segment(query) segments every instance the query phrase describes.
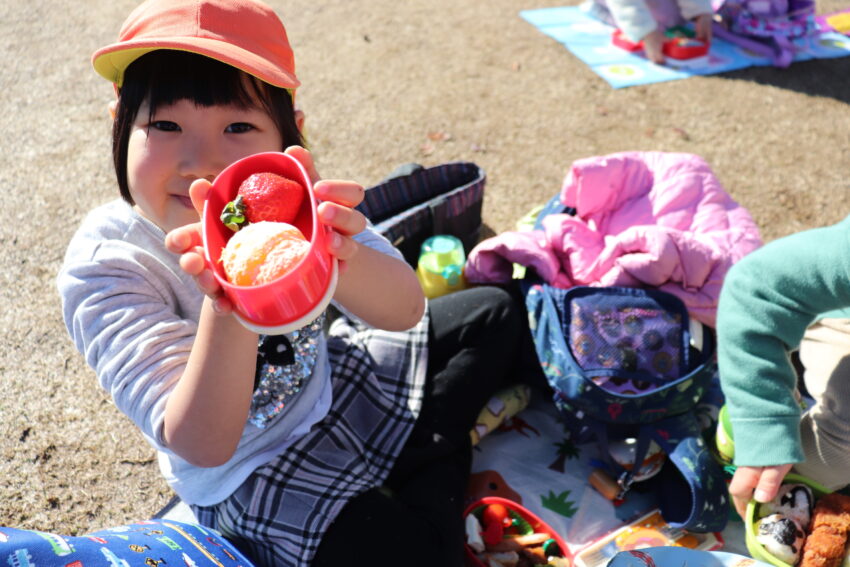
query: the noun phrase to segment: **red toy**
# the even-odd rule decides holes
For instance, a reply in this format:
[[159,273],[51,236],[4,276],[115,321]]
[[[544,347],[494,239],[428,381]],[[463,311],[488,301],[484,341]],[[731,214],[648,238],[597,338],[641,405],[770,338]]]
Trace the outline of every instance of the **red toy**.
[[674,37],[664,43],[662,49],[664,55],[671,58],[680,60],[693,59],[707,55],[710,46],[709,42],[704,41],[688,37]]
[[[490,551],[497,553],[514,550],[530,559],[535,558],[531,562],[536,565],[550,564],[568,566],[572,564],[572,556],[567,545],[557,532],[533,513],[517,503],[500,497],[486,497],[469,504],[463,517],[474,516],[480,525],[483,542]],[[466,548],[466,564],[470,567],[486,567],[485,561],[468,542]],[[499,533],[499,539],[492,537]]]
[[481,512],[481,523],[483,527],[482,538],[489,545],[496,545],[504,538],[505,529],[511,527],[512,520],[506,507],[500,503],[494,503],[486,506]]
[[[682,60],[692,59],[707,55],[710,47],[710,43],[695,38],[689,30],[676,27],[665,32],[668,38],[664,43],[662,49],[664,55],[673,59]],[[633,42],[626,38],[618,28],[612,34],[612,43],[616,46],[630,52],[635,52],[643,49],[643,42]]]

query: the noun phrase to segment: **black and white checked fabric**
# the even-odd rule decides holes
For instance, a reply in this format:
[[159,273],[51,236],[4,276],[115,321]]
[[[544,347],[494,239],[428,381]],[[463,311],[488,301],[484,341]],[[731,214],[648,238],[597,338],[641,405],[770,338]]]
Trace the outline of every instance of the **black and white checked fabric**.
[[304,566],[309,565],[327,528],[351,498],[383,483],[408,437],[421,407],[427,362],[428,318],[427,314],[416,328],[402,333],[355,329],[345,318],[337,319],[331,327],[328,342],[332,373],[333,402],[329,414],[281,455],[256,470],[228,499],[214,506],[193,508],[200,524],[216,529],[231,540],[261,566]]

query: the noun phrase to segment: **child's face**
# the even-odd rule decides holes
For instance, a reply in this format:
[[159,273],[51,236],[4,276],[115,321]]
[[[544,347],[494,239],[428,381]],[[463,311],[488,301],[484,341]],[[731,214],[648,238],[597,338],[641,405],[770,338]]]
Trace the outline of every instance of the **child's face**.
[[147,102],[143,103],[132,127],[128,143],[127,174],[130,192],[140,213],[166,231],[197,221],[199,217],[189,198],[189,186],[195,179],[202,178],[212,181],[226,166],[243,157],[264,151],[281,151],[283,146],[282,137],[272,119],[259,104],[251,108],[241,108],[229,105],[199,106],[186,99],[158,108],[150,120]]

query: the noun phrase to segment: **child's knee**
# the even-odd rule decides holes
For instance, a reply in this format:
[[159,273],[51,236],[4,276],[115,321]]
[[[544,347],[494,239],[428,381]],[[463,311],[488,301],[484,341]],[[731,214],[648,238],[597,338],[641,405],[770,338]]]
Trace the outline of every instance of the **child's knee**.
[[474,288],[480,296],[474,300],[486,306],[491,318],[514,327],[522,324],[526,318],[525,301],[518,288],[487,285]]
[[822,411],[816,407],[802,418],[800,430],[802,444],[806,459],[794,468],[801,474],[811,478],[832,489],[838,489],[850,484],[850,425],[844,420],[830,415],[829,411]]

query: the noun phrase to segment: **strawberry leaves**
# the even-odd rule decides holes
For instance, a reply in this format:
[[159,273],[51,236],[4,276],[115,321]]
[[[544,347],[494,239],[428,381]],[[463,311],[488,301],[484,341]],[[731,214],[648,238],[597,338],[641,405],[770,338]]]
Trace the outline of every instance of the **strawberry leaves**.
[[235,232],[247,223],[247,219],[245,209],[244,199],[238,195],[236,199],[226,204],[220,216],[221,221],[226,227]]

